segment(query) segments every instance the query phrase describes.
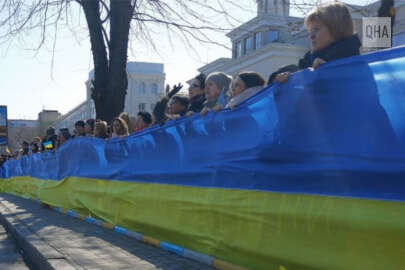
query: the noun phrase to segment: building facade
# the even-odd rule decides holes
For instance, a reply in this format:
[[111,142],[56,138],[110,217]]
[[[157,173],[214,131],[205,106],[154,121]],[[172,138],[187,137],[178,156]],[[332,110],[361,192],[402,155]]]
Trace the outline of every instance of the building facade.
[[39,132],[40,136],[44,136],[46,133],[46,129],[54,123],[61,115],[57,110],[42,110],[38,115]]
[[14,120],[8,120],[8,146],[11,152],[13,153],[21,148],[24,141],[31,142],[34,137],[40,136],[40,122],[37,120],[24,120],[16,119]]
[[[164,65],[159,63],[133,62],[128,62],[127,66],[128,86],[124,111],[133,117],[140,111],[152,112],[153,109],[156,103],[164,94],[164,86],[165,80]],[[56,129],[65,128],[69,128],[72,132],[76,121],[83,120],[96,117],[94,102],[91,98],[91,82],[94,78],[94,71],[90,71],[88,80],[85,82],[86,90],[86,100],[61,117],[55,122],[52,124]]]
[[305,54],[309,47],[309,43],[301,44],[293,44],[291,41],[296,33],[299,32],[302,24],[302,18],[290,16],[289,0],[257,0],[257,13],[256,17],[233,30],[227,34],[232,43],[232,58],[221,58],[210,63],[200,68],[199,71],[208,74],[215,71],[221,71],[231,75],[235,75],[241,71],[255,71],[267,78],[273,72],[282,66],[297,63],[300,57]]
[[95,118],[95,109],[94,104],[92,100],[86,99],[85,101],[75,107],[67,113],[58,118],[55,122],[52,123],[52,126],[56,129],[57,133],[59,129],[64,128],[69,128],[70,131],[73,132],[74,126],[75,123],[80,120],[84,120],[92,118]]

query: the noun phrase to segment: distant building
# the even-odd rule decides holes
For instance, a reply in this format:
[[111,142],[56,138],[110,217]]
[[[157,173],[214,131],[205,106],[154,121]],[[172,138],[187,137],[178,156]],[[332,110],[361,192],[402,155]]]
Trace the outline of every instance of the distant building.
[[59,129],[64,128],[69,128],[70,132],[72,133],[74,129],[74,125],[77,121],[82,120],[90,119],[91,118],[95,118],[95,109],[94,104],[92,100],[86,100],[75,107],[71,110],[65,114],[59,117],[56,121],[52,123],[52,126],[56,129],[57,133]]
[[[145,111],[152,112],[153,109],[156,103],[164,94],[164,86],[165,80],[164,65],[159,63],[133,62],[127,62],[128,86],[124,111],[130,114],[130,116],[135,116],[140,111]],[[94,79],[94,71],[89,72],[89,79],[85,82],[87,95],[86,96],[86,100],[58,119],[53,125],[57,129],[65,127],[69,128],[72,131],[74,127],[74,123],[79,120],[84,120],[96,117],[94,103],[91,97],[91,80]]]
[[[134,116],[140,111],[146,111],[151,112],[153,109],[156,103],[164,93],[164,86],[165,80],[164,65],[159,63],[135,62],[127,62],[128,86],[124,111]],[[90,91],[91,85],[91,80],[94,79],[94,71],[91,71],[89,75],[89,79],[86,83],[87,95],[87,100],[91,100],[91,95]]]
[[43,110],[38,114],[39,130],[39,134],[42,136],[44,136],[46,132],[46,129],[54,123],[61,115],[57,110]]
[[10,151],[14,152],[20,149],[23,141],[31,142],[34,137],[39,136],[39,120],[18,120],[20,119],[13,120],[9,119],[8,122],[8,144]]
[[[12,119],[8,119],[8,146],[11,151],[14,152],[20,149],[23,141],[32,142],[33,137],[43,137],[45,134],[48,127],[52,125],[53,122],[61,116],[59,112],[55,110],[42,110],[38,115],[38,120]],[[4,152],[5,148],[0,151]]]

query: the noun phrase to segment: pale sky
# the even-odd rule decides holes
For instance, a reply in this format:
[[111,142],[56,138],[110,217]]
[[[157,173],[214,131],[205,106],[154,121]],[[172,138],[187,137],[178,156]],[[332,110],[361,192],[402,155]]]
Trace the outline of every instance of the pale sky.
[[[60,32],[55,52],[53,69],[51,64],[52,54],[50,48],[45,48],[36,53],[28,49],[20,43],[15,42],[10,46],[0,45],[0,105],[8,105],[8,119],[37,119],[38,114],[42,109],[57,110],[63,114],[85,100],[86,90],[84,83],[87,79],[88,73],[92,68],[92,58],[87,34],[82,35],[75,39],[69,31],[64,30]],[[198,68],[220,57],[231,57],[231,51],[215,45],[202,45],[194,40],[193,45],[198,55],[189,48],[180,38],[175,36],[170,39],[158,30],[154,38],[158,53],[146,44],[138,43],[134,44],[129,52],[129,61],[159,62],[164,64],[166,76],[166,83],[172,84],[180,82],[184,84],[189,79],[196,75]],[[244,0],[246,8],[242,10],[235,7],[228,11],[233,16],[239,18],[242,23],[256,16],[256,7],[253,0]],[[231,46],[228,38],[222,33],[217,33],[211,38],[216,41]],[[368,0],[350,0],[344,2],[360,5],[371,2]],[[32,33],[32,43],[35,39],[35,33]],[[31,35],[25,40],[31,41]]]

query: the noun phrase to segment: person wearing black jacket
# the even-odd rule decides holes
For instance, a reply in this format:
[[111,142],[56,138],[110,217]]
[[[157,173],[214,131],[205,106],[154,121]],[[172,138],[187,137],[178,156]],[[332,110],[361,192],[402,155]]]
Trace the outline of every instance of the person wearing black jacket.
[[22,155],[24,156],[29,155],[29,143],[25,141],[22,143]]
[[201,112],[204,106],[204,102],[206,101],[204,92],[206,76],[202,73],[201,73],[193,79],[190,84],[189,89],[189,107],[188,109],[189,113],[187,114],[197,113]]
[[314,52],[310,51],[305,54],[303,58],[299,60],[299,66],[298,64],[299,69],[303,69],[313,67],[314,63],[317,58],[327,62],[338,59],[345,58],[357,55],[360,55],[360,51],[361,43],[357,35],[351,35],[345,39],[334,42],[326,48]]
[[59,135],[57,139],[58,139],[58,147],[62,146],[64,143],[70,139],[71,139],[71,135],[68,128],[61,128],[59,131]]
[[56,149],[58,138],[53,127],[49,127],[46,131],[46,136],[43,138],[42,143],[42,150],[43,152],[47,150],[52,150]]
[[171,86],[167,85],[167,95],[163,97],[160,101],[157,102],[153,110],[152,117],[153,115],[153,124],[163,125],[168,119],[167,115],[168,103],[170,99],[174,96],[182,89],[183,86],[180,82],[178,85],[174,85],[172,89],[172,90],[169,91],[170,87]]
[[85,127],[85,122],[82,120],[80,120],[75,123],[75,133],[76,137],[77,137],[84,136],[82,137],[86,136]]

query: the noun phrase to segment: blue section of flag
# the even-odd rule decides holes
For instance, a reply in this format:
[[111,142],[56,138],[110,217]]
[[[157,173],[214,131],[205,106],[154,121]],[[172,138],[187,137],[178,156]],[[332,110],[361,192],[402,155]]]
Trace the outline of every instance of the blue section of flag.
[[[49,180],[61,180],[70,176],[98,179],[191,186],[257,190],[290,193],[315,194],[405,201],[405,122],[402,118],[405,114],[405,47],[326,63],[315,71],[305,70],[291,76],[287,83],[273,86],[254,96],[234,110],[218,112],[214,117],[201,117],[197,115],[155,127],[141,133],[134,134],[124,139],[117,138],[106,141],[93,138],[77,138],[69,141],[54,153],[46,153],[24,157],[16,161],[8,161],[0,171],[2,177],[27,176]],[[277,99],[273,99],[273,92],[277,89]]]

